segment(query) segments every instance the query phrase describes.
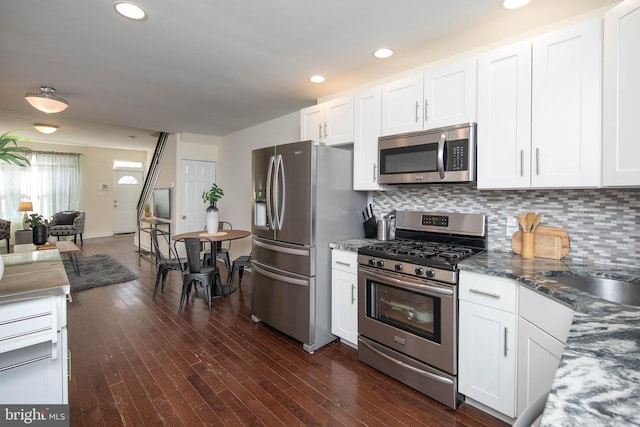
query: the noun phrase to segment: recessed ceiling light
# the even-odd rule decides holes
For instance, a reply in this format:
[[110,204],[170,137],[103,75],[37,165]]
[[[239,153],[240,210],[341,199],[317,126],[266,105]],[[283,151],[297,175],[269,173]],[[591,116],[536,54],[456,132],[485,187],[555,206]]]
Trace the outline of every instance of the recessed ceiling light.
[[524,6],[528,4],[532,0],[502,0],[501,4],[503,8],[508,9],[516,9]]
[[394,54],[394,51],[390,49],[386,48],[382,48],[380,49],[379,49],[374,52],[374,56],[377,58],[382,59],[388,58]]
[[314,75],[310,77],[309,80],[314,83],[322,83],[326,80],[325,79],[323,76],[319,75]]
[[147,13],[138,5],[134,3],[130,2],[116,2],[114,5],[115,10],[121,15],[125,17],[130,19],[139,21],[147,19]]

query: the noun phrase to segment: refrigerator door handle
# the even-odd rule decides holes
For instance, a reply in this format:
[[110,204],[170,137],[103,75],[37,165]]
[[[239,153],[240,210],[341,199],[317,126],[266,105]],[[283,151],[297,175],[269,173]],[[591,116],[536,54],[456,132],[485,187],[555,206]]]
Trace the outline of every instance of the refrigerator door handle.
[[270,244],[254,239],[253,243],[256,246],[276,252],[278,252],[286,254],[306,257],[310,257],[310,251],[305,249],[297,249],[279,246]]
[[[281,231],[283,222],[286,192],[285,177],[284,165],[282,155],[277,155],[277,158],[275,162],[276,166],[274,185],[274,192],[275,196],[274,200],[276,215],[276,229]],[[282,187],[280,192],[280,182]]]
[[268,172],[267,171],[266,194],[267,212],[268,226],[273,229],[274,221],[274,216],[272,210],[272,189],[273,173],[273,169],[275,165],[275,156],[271,156],[269,161]]
[[307,286],[310,284],[306,280],[302,280],[270,272],[259,267],[254,263],[251,268],[256,272],[264,276],[283,282],[300,286]]

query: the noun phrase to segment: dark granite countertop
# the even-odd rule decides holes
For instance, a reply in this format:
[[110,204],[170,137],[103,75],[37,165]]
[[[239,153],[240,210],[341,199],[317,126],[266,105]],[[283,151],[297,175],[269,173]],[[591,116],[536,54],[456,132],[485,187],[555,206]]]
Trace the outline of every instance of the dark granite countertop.
[[343,250],[353,252],[357,252],[358,248],[371,245],[379,241],[376,239],[356,238],[347,239],[339,242],[330,243],[330,248],[335,249]]
[[640,270],[605,269],[588,265],[572,263],[569,258],[558,260],[536,259],[528,260],[509,252],[486,252],[459,263],[460,269],[509,278],[574,308],[576,312],[540,426],[581,425],[640,425],[640,411],[638,405],[640,398],[640,307],[611,303],[552,280],[554,276],[573,275],[611,278],[628,281],[640,286]]

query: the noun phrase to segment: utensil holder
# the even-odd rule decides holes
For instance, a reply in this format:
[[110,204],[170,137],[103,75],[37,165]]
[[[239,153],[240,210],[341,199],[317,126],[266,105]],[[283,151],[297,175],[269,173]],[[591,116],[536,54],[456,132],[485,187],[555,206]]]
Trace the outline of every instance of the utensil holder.
[[535,258],[535,233],[529,232],[522,232],[522,247],[521,256],[528,259]]
[[372,217],[370,218],[369,218],[363,223],[365,238],[376,238],[377,236],[377,222],[375,218],[376,217]]

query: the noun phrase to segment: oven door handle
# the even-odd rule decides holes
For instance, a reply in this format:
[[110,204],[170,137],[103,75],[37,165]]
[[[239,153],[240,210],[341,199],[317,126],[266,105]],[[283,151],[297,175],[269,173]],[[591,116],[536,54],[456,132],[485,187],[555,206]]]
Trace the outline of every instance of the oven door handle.
[[411,371],[415,373],[426,377],[432,380],[440,382],[449,385],[453,385],[453,381],[449,378],[443,377],[427,372],[415,367],[398,360],[382,352],[374,347],[370,344],[360,339],[359,345],[364,345],[379,356],[384,358],[393,363]]
[[372,277],[382,282],[391,282],[399,286],[413,290],[423,292],[429,292],[434,293],[440,295],[445,295],[449,296],[454,294],[454,291],[450,289],[445,289],[427,285],[417,284],[412,283],[401,280],[396,278],[378,274],[374,272],[368,271],[364,274],[367,276]]

